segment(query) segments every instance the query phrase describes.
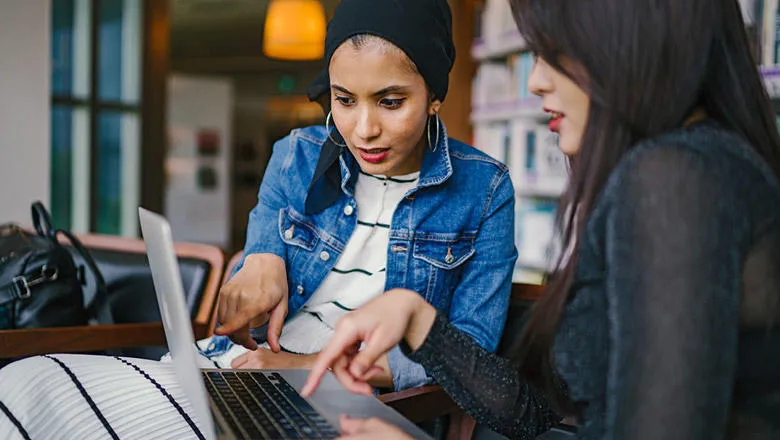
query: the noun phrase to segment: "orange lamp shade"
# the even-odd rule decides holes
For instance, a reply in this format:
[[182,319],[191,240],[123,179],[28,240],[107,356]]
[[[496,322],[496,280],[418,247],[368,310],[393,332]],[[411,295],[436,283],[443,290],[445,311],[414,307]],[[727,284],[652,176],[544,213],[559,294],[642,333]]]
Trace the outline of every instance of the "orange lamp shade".
[[324,45],[326,30],[326,20],[323,6],[319,0],[272,0],[269,5],[266,17],[264,30],[263,49],[265,55],[271,58],[290,60],[312,60],[321,59],[324,55]]

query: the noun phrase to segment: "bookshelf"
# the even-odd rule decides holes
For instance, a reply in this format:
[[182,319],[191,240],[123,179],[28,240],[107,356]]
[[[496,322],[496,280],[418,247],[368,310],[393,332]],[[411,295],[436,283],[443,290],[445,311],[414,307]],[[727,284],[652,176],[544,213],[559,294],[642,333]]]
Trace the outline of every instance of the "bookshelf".
[[509,167],[516,194],[515,237],[519,256],[512,281],[526,283],[541,283],[545,272],[551,261],[555,211],[560,197],[567,183],[567,168],[566,159],[557,147],[557,136],[549,131],[541,99],[529,93],[526,84],[534,62],[532,55],[527,52],[525,42],[517,30],[508,3],[504,0],[486,0],[482,5],[476,28],[478,35],[474,40],[470,52],[477,65],[477,71],[472,84],[471,120],[474,131],[474,145],[505,164]]
[[[514,23],[508,2],[504,0],[484,0],[477,11],[476,34],[470,52],[478,68],[472,84],[471,120],[474,131],[473,144],[509,167],[516,192],[516,245],[519,254],[514,273],[513,282],[540,283],[552,261],[555,211],[568,179],[566,160],[557,147],[557,135],[550,133],[546,125],[547,117],[542,108],[541,99],[528,93],[526,85],[533,61]],[[768,91],[780,114],[780,64],[759,67]],[[780,60],[780,29],[757,26],[748,21],[748,30],[762,40],[776,39],[776,57]],[[763,16],[762,23],[774,23],[766,17],[777,17],[777,0],[771,2],[774,11],[755,15]],[[768,43],[759,40],[756,46],[760,54],[767,51]]]
[[479,37],[475,38],[474,43],[471,49],[471,53],[472,57],[475,61],[480,62],[492,59],[499,59],[514,53],[523,51],[525,44],[524,39],[516,29],[502,31],[498,39],[488,44],[483,38]]

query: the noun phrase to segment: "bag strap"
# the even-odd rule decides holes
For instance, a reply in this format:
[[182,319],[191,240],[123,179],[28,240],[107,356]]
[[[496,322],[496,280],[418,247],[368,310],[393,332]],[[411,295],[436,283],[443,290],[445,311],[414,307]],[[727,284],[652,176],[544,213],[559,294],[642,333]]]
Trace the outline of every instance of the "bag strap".
[[96,317],[101,324],[113,324],[114,322],[109,305],[107,288],[105,280],[91,255],[78,238],[77,238],[69,231],[62,229],[57,229],[53,231],[55,240],[57,235],[61,234],[65,236],[76,250],[82,257],[90,270],[93,274],[96,284],[96,289],[95,294],[86,306],[87,310],[92,317]]
[[54,238],[56,233],[52,225],[51,217],[48,211],[40,201],[36,201],[31,206],[33,224],[36,231],[40,236]]

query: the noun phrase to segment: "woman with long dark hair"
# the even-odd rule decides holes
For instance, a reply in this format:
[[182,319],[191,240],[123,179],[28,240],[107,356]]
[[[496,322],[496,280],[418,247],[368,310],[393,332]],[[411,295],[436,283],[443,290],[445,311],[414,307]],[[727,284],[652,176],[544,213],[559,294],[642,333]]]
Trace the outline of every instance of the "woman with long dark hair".
[[[391,291],[342,320],[330,345],[321,354],[305,392],[311,392],[328,365],[342,382],[356,392],[367,392],[366,379],[377,373],[373,359],[402,339],[407,356],[419,362],[474,418],[514,438],[532,439],[565,414],[576,417],[582,439],[665,439],[780,438],[780,246],[780,141],[772,107],[749,49],[738,0],[512,0],[516,22],[538,59],[528,84],[551,114],[550,129],[559,132],[560,147],[571,159],[571,179],[560,208],[561,252],[557,265],[524,333],[519,335],[515,360],[506,360],[483,351],[415,295],[403,290]],[[389,432],[381,423],[345,420],[347,433]],[[354,344],[366,342],[360,352]]]

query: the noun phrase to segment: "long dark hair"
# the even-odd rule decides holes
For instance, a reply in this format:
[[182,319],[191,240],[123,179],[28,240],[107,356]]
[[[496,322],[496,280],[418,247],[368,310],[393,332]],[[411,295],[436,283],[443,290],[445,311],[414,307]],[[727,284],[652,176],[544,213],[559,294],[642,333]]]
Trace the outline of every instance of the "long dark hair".
[[545,294],[535,307],[528,325],[518,342],[516,356],[524,377],[548,390],[563,410],[572,409],[556,390],[550,349],[565,306],[569,299],[577,263],[579,238],[596,199],[619,160],[640,140],[680,127],[696,109],[703,109],[708,117],[745,138],[780,177],[780,140],[771,103],[751,53],[738,0],[511,0],[514,17],[531,50],[553,67],[571,78],[590,95],[591,107],[580,151],[572,160],[570,182],[561,201],[557,220],[563,248],[557,267],[549,276]]

